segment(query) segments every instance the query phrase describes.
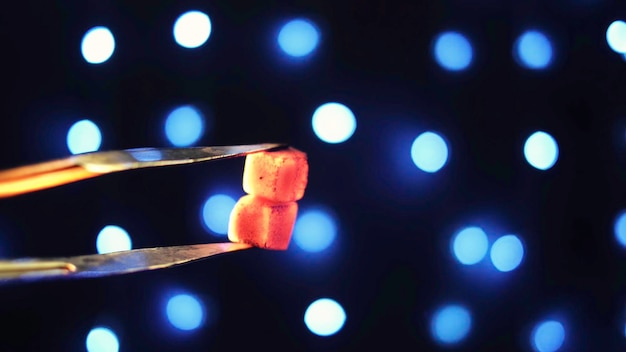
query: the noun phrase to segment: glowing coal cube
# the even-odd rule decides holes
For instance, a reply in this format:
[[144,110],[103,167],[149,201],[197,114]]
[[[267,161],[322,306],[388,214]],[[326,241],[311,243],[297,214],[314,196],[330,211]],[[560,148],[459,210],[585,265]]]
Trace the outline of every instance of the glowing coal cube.
[[254,153],[246,156],[243,177],[243,188],[246,193],[257,196],[276,202],[291,202],[299,200],[303,197],[308,180],[308,166],[307,157],[305,153],[293,148],[288,148],[283,150]]
[[246,243],[258,247],[277,250],[286,250],[289,245],[293,230],[297,214],[298,207],[296,202],[274,202],[258,196],[251,195],[247,195],[240,198],[237,202],[230,215],[229,224],[228,237],[230,241]]

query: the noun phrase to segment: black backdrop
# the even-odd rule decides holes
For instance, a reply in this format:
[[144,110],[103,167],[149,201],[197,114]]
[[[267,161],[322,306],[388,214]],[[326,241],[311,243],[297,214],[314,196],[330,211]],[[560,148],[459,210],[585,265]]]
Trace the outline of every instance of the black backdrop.
[[[108,325],[117,332],[122,350],[241,350],[245,348],[304,350],[363,350],[377,346],[398,350],[438,350],[428,330],[434,308],[449,301],[461,302],[472,310],[472,328],[459,350],[530,351],[529,333],[535,323],[553,313],[564,319],[566,330],[565,350],[624,350],[626,256],[613,237],[613,220],[626,204],[625,193],[626,61],[609,49],[604,34],[612,20],[626,18],[626,6],[616,1],[435,1],[406,4],[383,1],[298,2],[284,1],[235,1],[97,2],[10,2],[0,12],[2,89],[0,109],[0,168],[66,156],[65,135],[73,120],[89,117],[98,121],[103,131],[103,150],[168,145],[161,129],[166,111],[180,104],[194,103],[212,115],[215,121],[198,145],[240,144],[273,141],[287,142],[310,154],[310,183],[301,205],[326,204],[336,213],[340,230],[336,242],[326,253],[305,255],[293,248],[285,252],[251,250],[172,269],[110,278],[0,286],[0,350],[84,350],[86,333],[95,325]],[[239,190],[242,159],[207,164],[122,173],[0,201],[0,254],[6,257],[75,255],[93,253],[96,232],[108,223],[124,224],[136,248],[217,241],[200,226],[199,207],[216,185]],[[466,223],[488,224],[496,234],[515,233],[523,237],[526,255],[520,268],[503,276],[459,266],[448,251],[451,234]],[[323,144],[311,131],[310,118],[316,106],[327,101],[340,101],[353,109],[359,123],[355,135],[344,144]],[[295,62],[277,53],[275,35],[282,22],[300,16],[308,17],[320,27],[322,38],[314,56]],[[196,293],[207,305],[209,320],[200,330],[184,333],[173,330],[163,316],[166,293],[181,289]],[[472,40],[475,57],[469,70],[458,73],[443,71],[431,57],[432,37],[449,27],[460,30]],[[510,47],[523,29],[535,26],[550,34],[555,52],[554,64],[546,71],[530,71],[516,65]],[[427,176],[412,165],[408,151],[413,138],[427,128],[443,132],[450,145],[450,159],[441,172]],[[327,296],[338,300],[347,312],[347,323],[337,335],[324,338],[309,333],[301,318],[310,301]],[[178,15],[193,8],[210,15],[214,29],[207,44],[195,50],[182,49],[171,39],[171,26]],[[536,129],[549,130],[559,143],[560,157],[555,167],[544,173],[528,166],[521,151],[525,138]],[[107,25],[116,37],[116,52],[102,65],[87,65],[79,53],[80,39],[94,25]]]

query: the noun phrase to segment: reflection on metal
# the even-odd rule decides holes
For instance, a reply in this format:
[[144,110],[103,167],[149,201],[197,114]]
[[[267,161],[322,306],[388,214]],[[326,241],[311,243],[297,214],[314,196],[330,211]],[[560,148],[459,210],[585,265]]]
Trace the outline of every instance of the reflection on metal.
[[244,156],[252,153],[284,147],[287,145],[272,143],[262,144],[225,146],[179,148],[145,148],[87,153],[56,160],[0,171],[0,198],[9,197],[62,185],[103,175],[109,173],[141,168],[188,164]]
[[0,283],[20,281],[28,281],[63,278],[84,278],[117,275],[164,268],[193,262],[224,253],[251,248],[248,244],[226,242],[228,243],[218,243],[151,248],[147,248],[101,254],[88,255],[72,257],[43,259],[44,258],[30,258],[0,261]]

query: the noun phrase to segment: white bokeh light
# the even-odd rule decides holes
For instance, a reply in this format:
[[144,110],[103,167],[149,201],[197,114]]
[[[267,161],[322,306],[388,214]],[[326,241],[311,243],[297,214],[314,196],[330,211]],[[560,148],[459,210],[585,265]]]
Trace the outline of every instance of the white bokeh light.
[[312,126],[315,133],[319,139],[327,143],[335,144],[344,142],[350,138],[354,133],[357,125],[355,116],[351,110],[346,106],[342,104],[334,102],[330,102],[320,106],[314,111],[312,119]]
[[96,246],[97,252],[101,254],[120,251],[130,250],[132,247],[132,242],[128,232],[119,226],[111,225],[107,225],[98,233],[96,241]]
[[97,26],[87,31],[83,37],[81,44],[81,53],[86,61],[91,64],[99,64],[108,60],[112,55],[115,49],[115,40],[112,33],[108,28],[101,26]]
[[554,166],[558,159],[559,153],[558,145],[555,139],[548,133],[542,131],[538,131],[529,136],[525,143],[523,151],[526,159],[530,165],[540,170],[547,170]]
[[102,137],[100,130],[96,124],[89,120],[80,120],[72,125],[68,131],[66,141],[69,151],[73,154],[77,154],[96,151],[101,147]]
[[86,338],[85,345],[88,352],[118,352],[120,346],[119,341],[115,333],[110,329],[106,327],[94,327],[88,334]]
[[208,39],[212,31],[212,26],[211,21],[208,15],[199,11],[190,11],[181,15],[176,21],[173,27],[173,35],[176,41],[180,46],[191,49],[202,46]]
[[341,305],[334,300],[327,298],[322,298],[315,301],[309,305],[304,314],[304,322],[308,329],[313,333],[320,336],[329,336],[338,332],[343,326],[346,320],[346,314]]
[[448,147],[444,139],[439,134],[432,132],[424,132],[417,137],[414,141],[411,148],[411,156],[414,163],[420,170],[430,173],[434,173],[440,170],[446,163],[448,159]]
[[620,20],[616,20],[609,25],[606,32],[606,39],[608,44],[611,49],[617,53],[623,54],[626,53],[626,22]]

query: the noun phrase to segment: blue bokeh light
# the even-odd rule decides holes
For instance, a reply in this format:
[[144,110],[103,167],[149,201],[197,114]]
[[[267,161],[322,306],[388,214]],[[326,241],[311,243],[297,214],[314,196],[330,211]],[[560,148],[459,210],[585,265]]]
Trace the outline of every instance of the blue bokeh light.
[[296,245],[305,251],[310,252],[319,252],[324,250],[332,244],[337,234],[337,226],[332,216],[325,211],[317,210],[309,210],[301,213],[297,219],[294,227],[293,238]]
[[199,11],[188,11],[178,17],[173,26],[173,35],[175,40],[180,46],[191,49],[202,46],[208,39],[212,31],[212,24],[208,15]]
[[313,333],[320,336],[329,336],[334,334],[341,330],[345,323],[346,319],[346,314],[342,306],[334,300],[327,298],[320,298],[309,305],[304,314],[304,322],[308,329]]
[[230,215],[236,203],[236,200],[229,196],[224,194],[215,194],[207,199],[202,208],[202,217],[204,225],[212,232],[219,235],[226,235],[228,232],[229,221]]
[[461,264],[468,265],[472,265],[481,261],[487,254],[489,244],[488,242],[488,238],[484,230],[479,227],[467,227],[458,232],[454,238],[452,247],[454,255]]
[[112,330],[106,327],[94,327],[88,334],[86,338],[86,348],[88,352],[115,352],[119,351],[120,344],[116,335]]
[[522,262],[524,255],[524,248],[520,239],[514,235],[506,235],[497,239],[492,245],[490,253],[491,262],[498,271],[503,272],[508,272],[516,269]]
[[565,340],[565,330],[563,324],[557,321],[549,320],[537,324],[531,336],[531,343],[535,350],[539,352],[554,352],[559,350],[562,346]]
[[411,148],[411,156],[413,161],[418,168],[425,172],[432,173],[439,171],[446,163],[448,159],[448,147],[444,139],[440,135],[433,132],[424,132],[417,137],[414,141]]
[[606,32],[606,39],[609,46],[614,52],[622,54],[626,53],[626,22],[620,20],[616,20],[609,25]]
[[467,69],[471,63],[473,56],[473,49],[468,39],[463,35],[457,32],[451,31],[440,34],[435,40],[433,56],[440,66],[447,70],[454,71],[459,71]]
[[523,152],[528,163],[532,166],[540,170],[547,170],[554,166],[558,159],[559,153],[558,145],[555,139],[548,133],[541,131],[536,131],[525,141]]
[[200,112],[195,108],[191,106],[181,106],[181,107],[174,109],[167,117],[165,124],[165,132],[168,139],[174,146],[181,147],[187,147],[197,142],[204,132],[205,123],[204,118]]
[[471,328],[471,316],[469,311],[465,308],[459,305],[446,305],[435,312],[431,320],[431,333],[434,339],[439,343],[449,345],[458,343],[465,339]]
[[166,305],[166,315],[170,323],[176,328],[180,330],[188,331],[197,329],[204,323],[205,317],[205,313],[203,305],[197,297],[189,294],[178,294],[169,299]]
[[319,32],[315,25],[311,21],[303,19],[295,19],[285,24],[278,33],[278,43],[281,49],[287,54],[293,57],[301,57],[306,56],[313,52],[317,46],[319,41]]
[[330,102],[319,106],[314,112],[312,118],[312,125],[314,132],[319,139],[327,143],[335,144],[344,142],[350,138],[354,133],[357,125],[355,116],[351,110],[346,106],[342,104],[334,102]]
[[521,35],[516,42],[515,47],[515,57],[520,65],[529,69],[543,69],[549,66],[553,58],[553,49],[550,40],[541,32],[534,30],[529,30]]
[[89,120],[80,120],[72,125],[68,131],[66,141],[69,151],[73,154],[77,154],[96,151],[101,147],[102,137],[100,130],[96,124]]
[[91,64],[99,64],[108,60],[112,55],[115,49],[115,40],[112,33],[108,28],[101,26],[91,28],[84,34],[81,44],[81,52],[84,59]]
[[622,247],[626,247],[626,211],[622,211],[617,217],[615,220],[614,227],[614,233],[615,237],[619,243]]
[[96,242],[96,246],[97,252],[101,254],[119,251],[130,250],[132,247],[132,242],[130,237],[126,230],[118,226],[112,225],[107,225],[102,229],[97,236]]

